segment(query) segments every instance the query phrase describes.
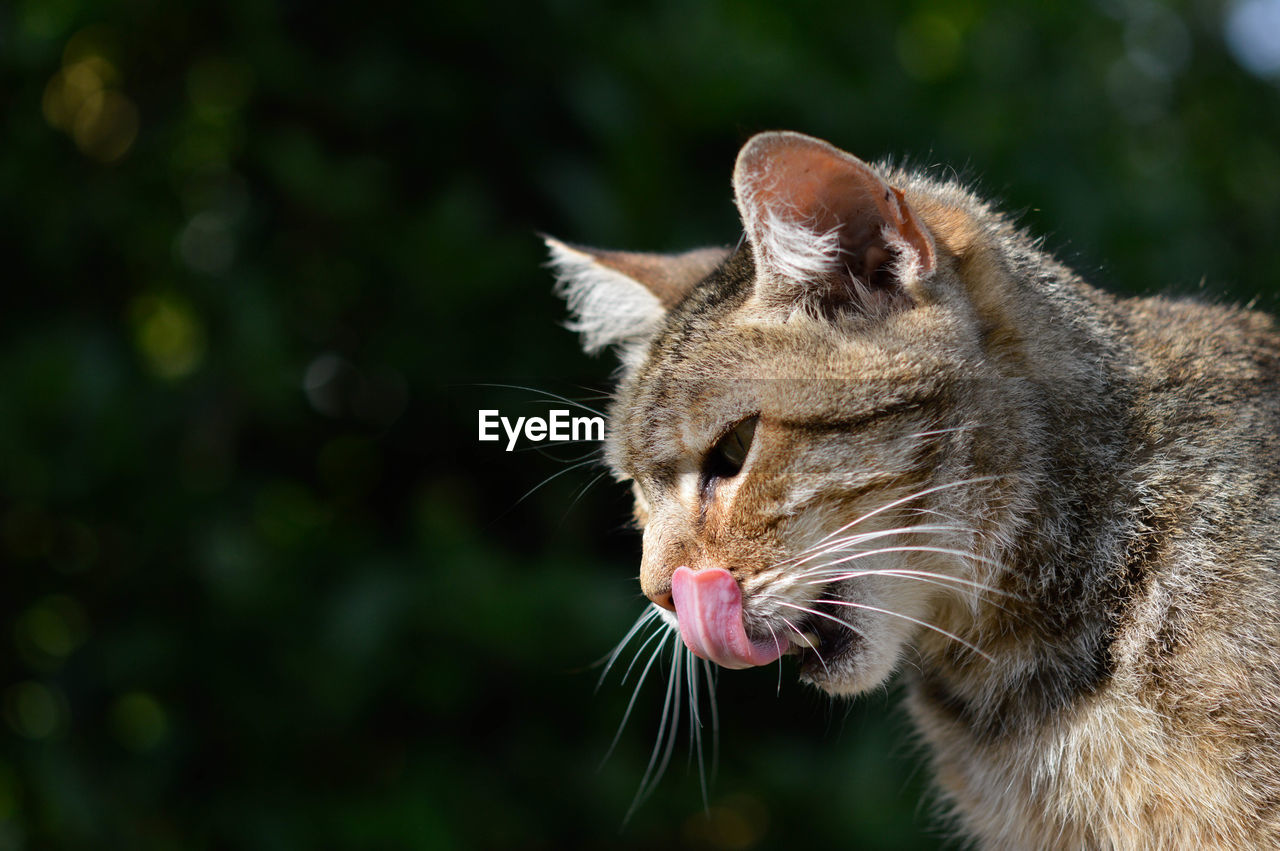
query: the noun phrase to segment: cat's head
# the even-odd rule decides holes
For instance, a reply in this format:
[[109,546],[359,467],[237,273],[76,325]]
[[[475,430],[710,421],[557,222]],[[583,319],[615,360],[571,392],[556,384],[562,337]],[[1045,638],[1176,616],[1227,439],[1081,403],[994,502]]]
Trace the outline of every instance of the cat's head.
[[732,668],[765,663],[784,653],[799,654],[803,676],[833,693],[855,693],[883,682],[909,646],[954,654],[968,653],[964,625],[979,628],[979,599],[1001,581],[987,554],[992,546],[991,501],[1015,498],[992,489],[1026,443],[1015,405],[1018,338],[1004,315],[1008,282],[985,228],[1004,227],[963,190],[869,165],[819,140],[791,132],[752,137],[738,156],[732,183],[746,236],[737,248],[660,255],[591,250],[548,240],[561,288],[588,351],[615,346],[624,362],[607,436],[607,458],[619,479],[631,481],[644,538],[641,587],[695,653]]

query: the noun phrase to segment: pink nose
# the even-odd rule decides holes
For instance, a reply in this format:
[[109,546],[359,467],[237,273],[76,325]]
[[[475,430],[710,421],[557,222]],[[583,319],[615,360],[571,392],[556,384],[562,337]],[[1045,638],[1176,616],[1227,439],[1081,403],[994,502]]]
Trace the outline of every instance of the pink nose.
[[650,591],[646,591],[646,596],[655,604],[672,612],[676,611],[671,591],[671,587],[669,583],[659,589]]

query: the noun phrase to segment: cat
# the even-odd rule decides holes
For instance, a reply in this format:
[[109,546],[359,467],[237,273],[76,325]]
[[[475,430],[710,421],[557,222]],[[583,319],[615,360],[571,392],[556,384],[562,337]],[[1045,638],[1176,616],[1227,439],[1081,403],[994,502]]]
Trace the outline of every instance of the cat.
[[989,204],[955,181],[858,159],[820,140],[788,131],[751,137],[737,156],[732,187],[745,234],[737,247],[666,255],[593,250],[547,239],[559,287],[587,352],[616,348],[622,362],[604,447],[608,465],[634,491],[636,520],[644,532],[640,584],[656,612],[695,655],[729,669],[763,665],[794,655],[802,679],[835,696],[875,689],[901,669],[911,718],[927,747],[939,795],[959,836],[988,849],[1159,849],[1280,847],[1280,357],[1280,335],[1261,312],[1167,298],[1116,298],[1087,284]]

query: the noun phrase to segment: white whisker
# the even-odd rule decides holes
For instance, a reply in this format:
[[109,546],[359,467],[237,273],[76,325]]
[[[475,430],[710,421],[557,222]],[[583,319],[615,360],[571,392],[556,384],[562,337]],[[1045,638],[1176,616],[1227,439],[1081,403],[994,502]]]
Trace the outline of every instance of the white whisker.
[[979,424],[972,424],[946,428],[942,428],[919,432],[914,433],[906,436],[907,439],[959,432],[983,428],[986,426]]
[[[598,441],[581,439],[577,440],[567,439],[565,440],[548,440],[542,443],[535,443],[525,446],[519,446],[507,451],[515,453],[539,452],[554,460],[566,463],[592,458],[602,458],[602,451]],[[550,449],[591,443],[593,449],[578,456],[569,458],[561,458],[551,453]]]
[[781,620],[805,642],[818,658],[824,669],[830,676],[830,672],[824,658],[818,649],[810,644],[809,640],[799,628],[791,621],[788,618],[780,616]]
[[967,527],[951,525],[936,525],[922,524],[872,532],[860,533],[811,547],[791,559],[779,563],[774,566],[782,566],[792,562],[795,567],[826,554],[844,549],[853,544],[857,544],[876,539],[896,535],[953,532],[976,535],[977,531]]
[[663,637],[652,653],[637,682],[615,736],[600,763],[601,768],[608,761],[619,741],[634,708],[639,693],[654,663],[659,657],[666,642],[674,633],[668,631],[657,633]]
[[819,544],[862,522],[888,510],[926,495],[947,489],[993,480],[995,476],[982,476],[964,480],[938,485],[909,495],[890,502],[863,515],[824,537],[820,539]]
[[[649,797],[665,770],[670,754],[679,711],[678,702],[680,691],[676,686],[679,681],[680,659],[680,646],[677,642],[672,655],[672,667],[668,676],[667,689],[657,735],[648,765],[642,777],[635,797],[623,820],[625,824],[640,805]],[[660,763],[659,758],[663,751],[664,736],[668,745]]]
[[620,681],[619,685],[625,685],[633,669],[640,657],[646,647],[656,639],[661,638],[660,646],[665,643],[667,637],[672,634],[670,630],[662,629],[658,629],[653,632],[641,645],[633,656],[631,663],[629,664]]
[[699,660],[707,686],[707,691],[710,714],[712,737],[712,754],[710,776],[710,782],[714,783],[718,767],[719,749],[718,745],[719,737],[719,721],[715,690],[715,678],[712,663],[706,660]]
[[637,619],[633,625],[608,655],[602,672],[596,687],[597,692],[614,664],[627,645],[646,625],[659,616],[659,610],[653,606],[649,606]]
[[964,559],[978,562],[1002,569],[1008,569],[1004,565],[989,558],[972,553],[945,547],[936,547],[925,545],[901,545],[857,552],[843,557],[821,567],[802,574],[802,578],[816,574],[833,566],[866,557],[898,552],[925,552],[955,556]]
[[818,603],[842,606],[876,612],[903,619],[934,631],[954,640],[990,662],[995,662],[992,657],[971,643],[948,631],[934,625],[901,613],[867,604],[840,600],[819,599],[813,602]]
[[566,508],[561,520],[567,518],[569,512],[582,498],[586,494],[588,490],[603,478],[609,474],[609,470],[606,469],[590,480],[575,496]]
[[547,398],[563,402],[600,417],[606,416],[603,412],[567,397],[544,390],[527,386],[497,383],[479,383],[474,386],[519,390],[541,395]]
[[689,693],[690,747],[690,759],[696,754],[698,766],[699,783],[705,810],[709,810],[709,795],[703,748],[702,727],[698,705],[699,699],[696,665],[697,659],[692,652],[686,648],[684,652],[686,677]]
[[529,490],[514,503],[511,508],[517,506],[534,493],[550,482],[575,469],[593,464],[598,463],[598,459],[593,458],[573,464],[572,464],[549,476]]
[[975,590],[1001,595],[1017,599],[1023,599],[1019,594],[971,580],[933,572],[901,568],[885,568],[883,569],[870,569],[836,573],[832,576],[809,580],[804,584],[819,585],[867,576],[885,575],[919,579],[937,584],[949,583],[967,586]]
[[847,622],[829,614],[797,604],[785,601],[780,598],[774,598],[778,605],[804,612],[823,618],[830,620],[849,629],[861,637],[865,637],[863,633],[855,627]]

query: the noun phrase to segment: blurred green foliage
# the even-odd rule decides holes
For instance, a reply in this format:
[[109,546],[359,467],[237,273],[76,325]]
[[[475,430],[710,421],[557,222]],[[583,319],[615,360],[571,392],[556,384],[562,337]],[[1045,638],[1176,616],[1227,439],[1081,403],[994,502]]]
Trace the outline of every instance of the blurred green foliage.
[[477,408],[542,411],[541,390],[591,400],[612,366],[582,357],[563,328],[535,231],[614,248],[677,249],[738,238],[727,181],[736,148],[755,130],[785,126],[822,136],[867,158],[901,155],[968,174],[1093,279],[1120,291],[1190,290],[1274,307],[1280,263],[1280,88],[1238,63],[1223,35],[1234,8],[1210,0],[1062,2],[684,2],[445,4],[22,0],[0,8],[0,241],[7,257],[0,345],[0,613],[0,848],[253,849],[539,847],[937,847],[920,768],[892,690],[837,706],[773,669],[722,676],[720,765],[705,807],[682,729],[671,771],[625,826],[622,821],[644,773],[663,702],[660,682],[645,689],[612,757],[599,768],[632,691],[615,673],[595,695],[596,661],[643,608],[634,579],[639,548],[620,489],[590,468],[571,469],[522,501],[520,497],[567,462],[475,441]]

